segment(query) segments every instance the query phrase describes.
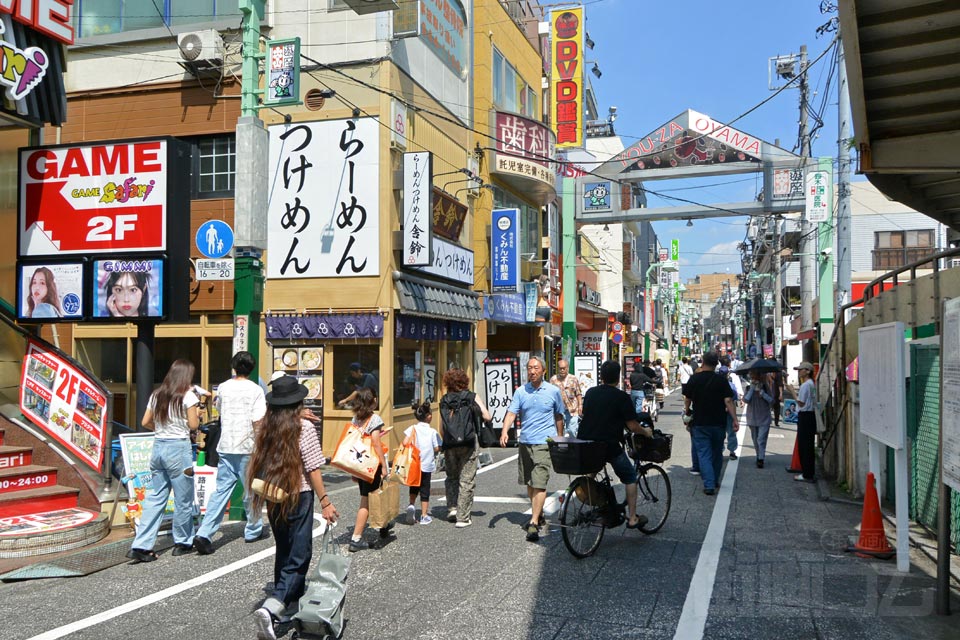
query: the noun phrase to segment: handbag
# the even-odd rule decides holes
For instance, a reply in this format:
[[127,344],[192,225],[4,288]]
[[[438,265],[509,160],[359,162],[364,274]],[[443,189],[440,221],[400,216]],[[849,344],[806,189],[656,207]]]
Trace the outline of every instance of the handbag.
[[421,465],[420,450],[413,441],[408,444],[402,445],[396,454],[393,464],[392,471],[393,475],[405,485],[412,487],[419,487],[421,480]]
[[[329,464],[369,483],[373,481],[381,461],[374,451],[372,436],[364,434],[363,429],[351,422],[342,434]],[[369,424],[369,417],[366,424]]]
[[299,601],[299,610],[292,618],[299,635],[307,634],[320,637],[329,636],[340,639],[344,628],[343,612],[345,603],[346,585],[351,559],[343,554],[332,533],[332,526],[328,524],[322,538],[320,556],[315,569],[307,578],[306,591]]
[[479,436],[480,446],[485,448],[492,447],[499,447],[500,432],[495,428],[492,421],[484,421],[479,430]]
[[254,478],[250,488],[252,492],[269,502],[274,503],[280,503],[285,501],[289,494],[282,488],[274,484],[268,482],[261,478]]

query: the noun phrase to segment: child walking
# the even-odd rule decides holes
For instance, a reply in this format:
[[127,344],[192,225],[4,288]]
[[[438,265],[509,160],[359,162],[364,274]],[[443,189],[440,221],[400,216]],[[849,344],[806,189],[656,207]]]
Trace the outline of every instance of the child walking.
[[[369,482],[359,479],[360,504],[358,510],[354,530],[348,549],[350,553],[370,549],[370,544],[365,541],[362,536],[369,516],[369,494],[381,488],[381,483],[387,479],[390,473],[381,443],[381,437],[384,426],[382,419],[374,412],[377,401],[369,387],[358,390],[353,407],[354,416],[352,422],[363,431],[364,435],[371,435],[373,449],[379,459],[380,464],[373,480]],[[386,537],[394,524],[390,523],[379,530],[381,538]]]
[[404,430],[404,446],[413,442],[420,451],[421,475],[420,485],[409,487],[409,504],[406,511],[408,524],[413,525],[416,521],[415,500],[419,494],[421,502],[421,515],[418,523],[425,525],[432,522],[432,517],[428,514],[430,493],[430,485],[432,474],[436,468],[436,453],[440,451],[441,442],[438,432],[429,425],[432,420],[432,414],[429,401],[421,404],[414,403],[412,407],[418,423]]

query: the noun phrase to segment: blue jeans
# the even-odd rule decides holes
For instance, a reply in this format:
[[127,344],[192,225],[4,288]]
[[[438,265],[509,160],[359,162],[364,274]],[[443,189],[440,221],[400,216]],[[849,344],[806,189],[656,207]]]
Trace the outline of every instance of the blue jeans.
[[565,430],[565,435],[575,438],[577,437],[579,425],[580,417],[572,415],[568,412],[565,412],[564,418]]
[[722,470],[723,458],[724,426],[696,426],[692,428],[692,434],[693,446],[698,458],[700,471],[705,489],[714,489],[718,486]]
[[143,504],[143,514],[132,545],[134,549],[153,550],[171,489],[173,490],[175,507],[172,530],[174,543],[180,545],[192,545],[194,534],[194,483],[192,477],[184,475],[183,470],[193,467],[192,447],[189,439],[168,440],[156,439],[153,446],[149,469],[153,472],[150,492]]
[[276,551],[274,566],[274,585],[263,605],[278,619],[286,607],[298,601],[306,590],[306,576],[311,561],[313,544],[312,535],[313,523],[314,491],[300,492],[297,506],[288,513],[286,519],[280,516],[280,506],[271,503],[268,509],[268,516],[275,539]]
[[[200,527],[196,535],[210,540],[219,528],[227,507],[228,502],[238,481],[244,484],[246,477],[246,470],[250,458],[250,454],[226,454],[220,453],[217,470],[216,487],[210,499]],[[244,539],[249,540],[256,540],[262,534],[263,524],[260,513],[254,513],[252,509],[252,493],[246,490],[243,497],[243,503],[246,514],[247,522],[244,531]]]
[[726,434],[727,448],[729,452],[735,452],[738,447],[738,439],[737,434],[733,429],[733,419],[728,413],[726,416]]
[[644,398],[644,394],[643,391],[630,390],[630,396],[634,405],[634,411],[638,414],[642,412],[642,406]]

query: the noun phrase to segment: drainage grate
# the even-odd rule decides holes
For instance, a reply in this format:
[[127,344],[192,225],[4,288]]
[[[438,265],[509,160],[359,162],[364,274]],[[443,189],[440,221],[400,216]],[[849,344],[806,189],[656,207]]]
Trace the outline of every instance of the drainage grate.
[[[5,582],[34,579],[76,577],[88,575],[104,569],[131,561],[126,555],[130,547],[131,540],[127,539],[70,554],[54,560],[37,563],[0,575],[0,580]],[[173,546],[172,537],[159,538],[154,549],[159,552]]]

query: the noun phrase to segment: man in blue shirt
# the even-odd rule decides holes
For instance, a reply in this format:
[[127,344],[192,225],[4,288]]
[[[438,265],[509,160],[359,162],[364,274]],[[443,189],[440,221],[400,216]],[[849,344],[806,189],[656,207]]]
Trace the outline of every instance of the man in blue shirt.
[[504,419],[500,441],[501,446],[507,446],[508,432],[519,414],[521,421],[519,448],[519,483],[526,485],[532,513],[530,522],[525,527],[527,541],[536,542],[542,525],[541,517],[546,498],[546,490],[550,471],[552,467],[546,438],[553,436],[562,436],[564,432],[564,416],[565,408],[558,387],[544,382],[544,363],[537,357],[530,357],[527,366],[528,382],[516,390]]

